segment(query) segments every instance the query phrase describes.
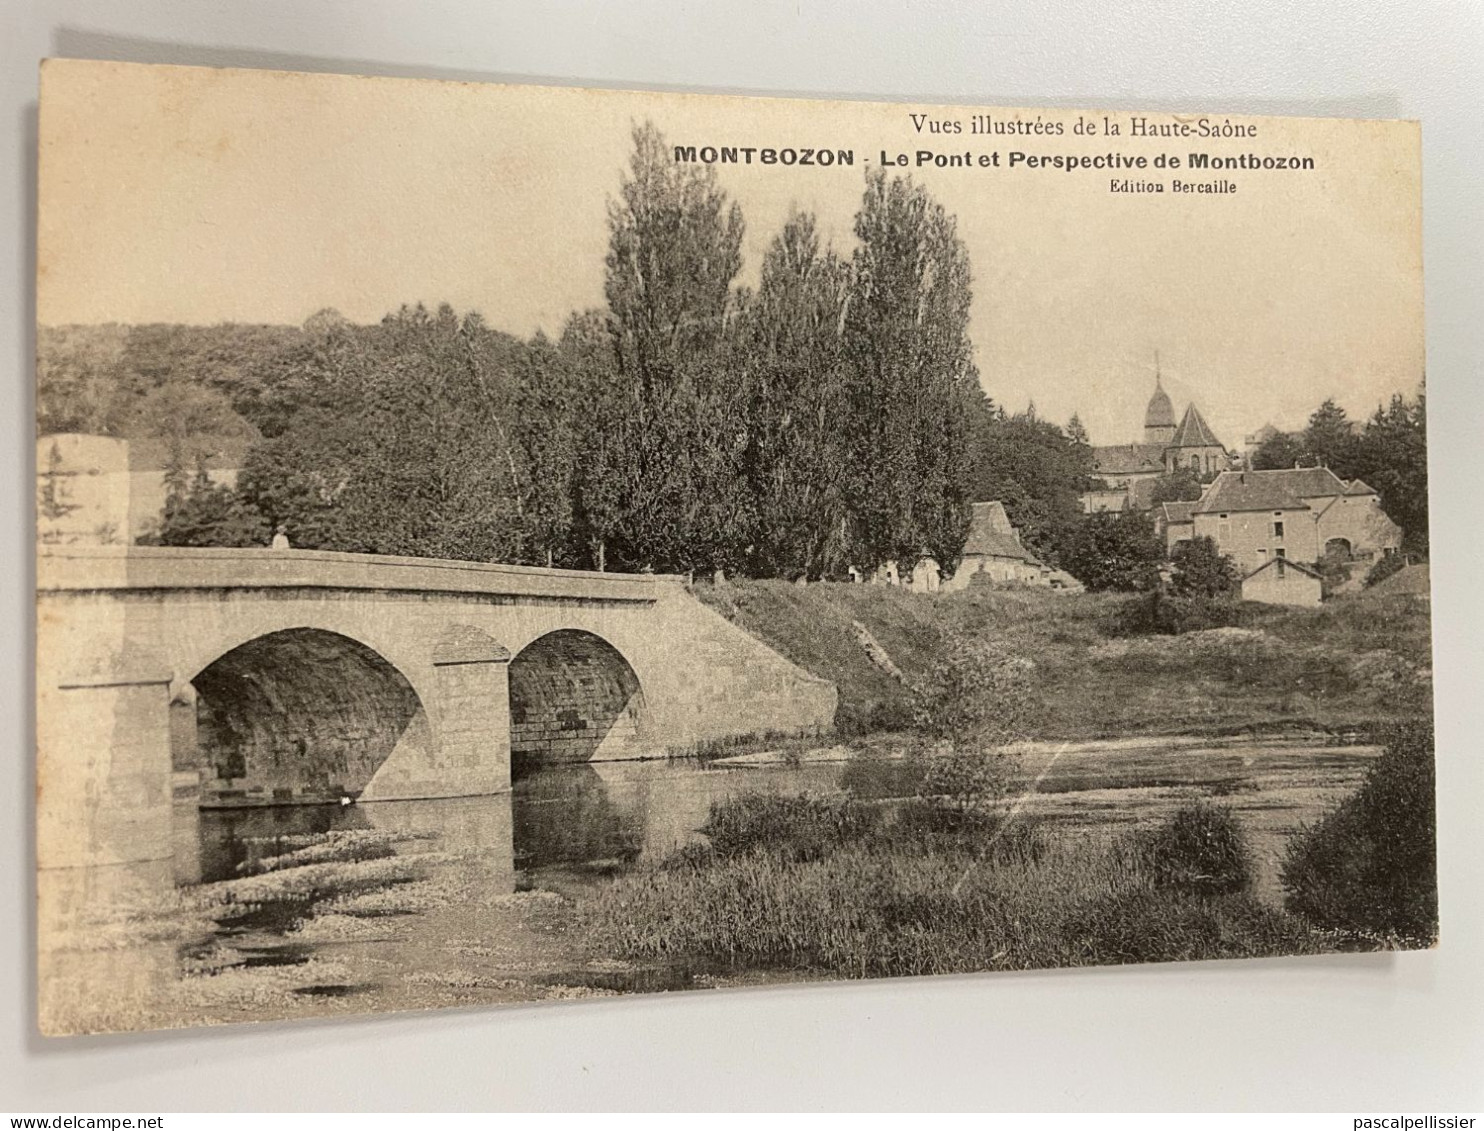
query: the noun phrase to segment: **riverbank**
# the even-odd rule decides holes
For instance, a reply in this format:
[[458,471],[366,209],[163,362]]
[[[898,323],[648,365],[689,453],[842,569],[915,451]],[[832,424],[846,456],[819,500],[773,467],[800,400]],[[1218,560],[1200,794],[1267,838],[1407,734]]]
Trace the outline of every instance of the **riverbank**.
[[[1007,782],[953,776],[953,751],[923,752],[914,787],[886,804],[845,775],[835,795],[746,795],[713,804],[703,831],[708,839],[616,879],[577,907],[587,935],[606,953],[639,960],[706,960],[831,977],[872,977],[1184,960],[1301,955],[1360,949],[1426,947],[1437,940],[1431,724],[1418,719],[1389,729],[1385,751],[1369,749],[1359,788],[1334,809],[1315,791],[1345,762],[1358,769],[1359,747],[1270,751],[1270,773],[1194,781],[1176,752],[1150,764],[1170,779],[1162,786],[1071,778],[1045,789],[1058,756],[1045,753],[1038,773],[1020,767]],[[1320,815],[1279,832],[1271,818],[1300,806],[1318,808]],[[1292,794],[1284,806],[1253,797],[1286,780]]]
[[[616,885],[664,870],[666,859],[704,847],[711,808],[747,797],[849,796],[884,810],[913,796],[919,782],[909,758],[884,756],[896,741],[885,736],[800,757],[654,760],[552,768],[518,780],[513,793],[493,797],[181,814],[185,859],[200,879],[129,906],[118,921],[77,923],[42,960],[70,996],[47,1006],[60,1029],[90,1031],[535,1001],[639,991],[765,984],[808,976],[808,971],[699,953],[652,956],[621,952],[588,930],[590,908]],[[1290,837],[1355,790],[1377,752],[1370,746],[1229,741],[1205,745],[1162,740],[1029,746],[1020,757],[1015,793],[1035,787],[1019,806],[1071,872],[1059,883],[1079,883],[1081,852],[1095,856],[1114,838],[1154,827],[1186,804],[1221,803],[1240,821],[1254,852],[1251,897],[1274,909],[1281,899],[1278,868]],[[921,853],[908,850],[898,859],[926,884],[943,866],[912,863]]]
[[1245,604],[1241,627],[1175,635],[1123,635],[1130,595],[1074,594],[1044,590],[978,590],[928,596],[894,587],[823,583],[806,586],[767,581],[737,581],[694,588],[701,600],[811,673],[836,683],[840,697],[836,728],[846,738],[906,728],[910,720],[909,684],[960,638],[990,637],[1034,663],[1035,739],[1076,741],[1161,736],[1220,737],[1239,734],[1301,737],[1360,733],[1426,703],[1430,693],[1430,634],[1428,609],[1411,600],[1366,594],[1335,599],[1314,610]]

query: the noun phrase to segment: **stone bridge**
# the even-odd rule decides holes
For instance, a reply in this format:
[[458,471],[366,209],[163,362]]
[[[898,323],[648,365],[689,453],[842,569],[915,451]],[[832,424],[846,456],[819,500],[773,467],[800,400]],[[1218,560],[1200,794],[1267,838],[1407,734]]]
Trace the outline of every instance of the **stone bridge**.
[[44,548],[38,559],[38,862],[42,868],[141,862],[170,856],[172,800],[194,800],[202,807],[431,798],[497,793],[510,788],[512,764],[660,756],[743,735],[821,733],[832,725],[837,692],[699,603],[676,576],[614,574],[312,551],[67,546]]

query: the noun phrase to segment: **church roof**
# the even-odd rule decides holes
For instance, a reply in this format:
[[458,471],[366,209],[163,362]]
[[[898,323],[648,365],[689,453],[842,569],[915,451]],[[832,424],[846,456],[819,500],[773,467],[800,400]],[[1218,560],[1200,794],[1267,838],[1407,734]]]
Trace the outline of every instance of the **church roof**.
[[1233,472],[1222,472],[1208,487],[1194,509],[1194,513],[1289,509],[1309,509],[1304,500],[1339,496],[1348,493],[1347,485],[1329,469],[1321,467]]
[[1169,446],[1186,448],[1203,447],[1224,447],[1215,436],[1194,404],[1188,406]]
[[963,557],[978,556],[1016,559],[1039,565],[1038,559],[1023,547],[1015,533],[1001,501],[973,503],[970,526],[963,550]]
[[1164,389],[1157,374],[1156,379],[1156,389],[1149,402],[1146,411],[1145,428],[1173,427],[1175,423],[1173,404]]
[[1125,474],[1143,472],[1164,472],[1164,452],[1169,445],[1158,443],[1144,443],[1093,447],[1093,474]]

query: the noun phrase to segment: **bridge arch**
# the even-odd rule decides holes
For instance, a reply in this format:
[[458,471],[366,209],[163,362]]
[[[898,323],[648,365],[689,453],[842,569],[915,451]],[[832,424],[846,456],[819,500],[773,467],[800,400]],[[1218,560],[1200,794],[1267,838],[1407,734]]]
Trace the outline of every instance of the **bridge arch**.
[[377,649],[349,634],[315,626],[297,626],[258,634],[226,650],[196,671],[189,681],[194,691],[194,736],[174,724],[172,747],[177,771],[191,760],[200,771],[202,806],[330,802],[359,796],[384,762],[402,747],[428,748],[431,738],[424,703],[408,676]]
[[554,763],[633,757],[643,754],[646,722],[643,688],[633,667],[620,651],[602,637],[588,631],[568,628],[548,632],[527,644],[509,661],[508,678],[511,726],[510,741],[512,764],[518,770]]

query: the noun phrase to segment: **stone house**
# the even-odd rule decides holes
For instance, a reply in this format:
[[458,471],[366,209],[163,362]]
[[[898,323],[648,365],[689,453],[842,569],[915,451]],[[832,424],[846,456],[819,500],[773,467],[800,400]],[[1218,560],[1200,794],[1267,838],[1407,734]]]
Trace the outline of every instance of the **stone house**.
[[959,567],[951,577],[942,582],[943,589],[951,591],[964,589],[973,584],[1004,584],[1051,585],[1053,572],[1022,545],[1019,532],[1011,523],[1001,501],[973,503],[970,526]]
[[1315,564],[1327,553],[1363,563],[1399,549],[1402,530],[1381,510],[1378,492],[1359,480],[1344,481],[1327,468],[1222,472],[1207,488],[1192,510],[1191,536],[1210,536],[1222,554],[1230,555],[1245,575],[1276,559]]
[[1323,593],[1322,579],[1317,571],[1299,562],[1277,557],[1271,558],[1244,577],[1241,583],[1241,600],[1294,606],[1315,607],[1320,605]]

